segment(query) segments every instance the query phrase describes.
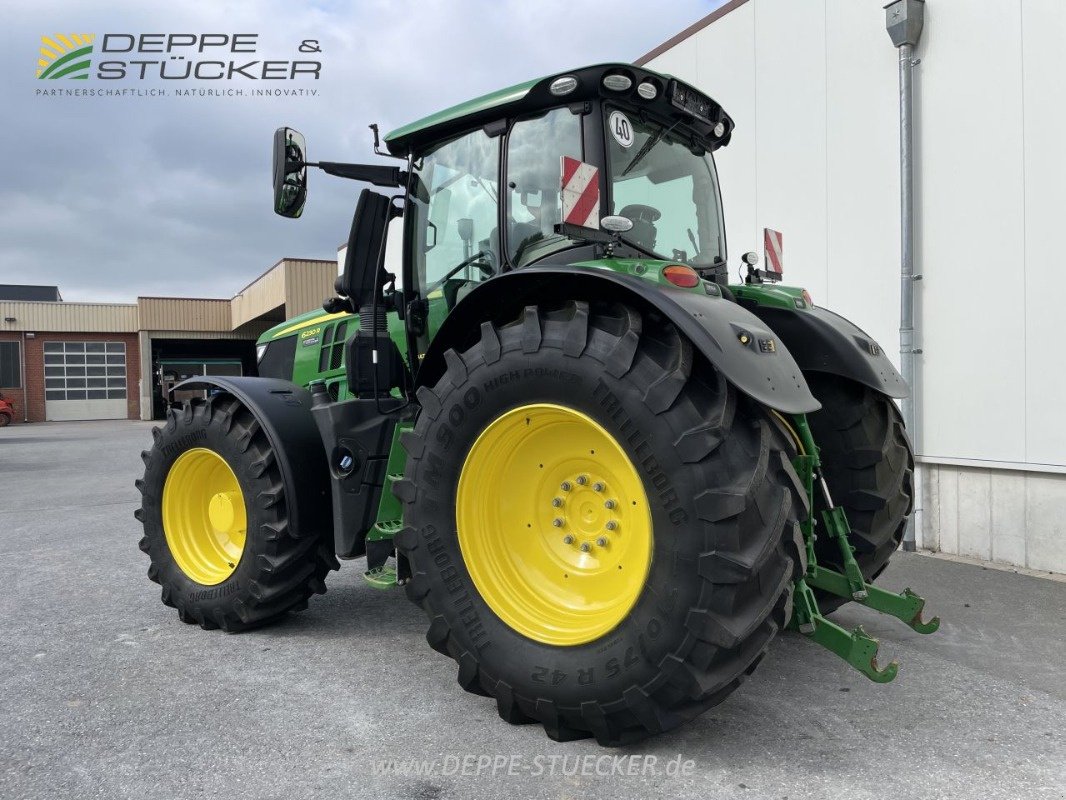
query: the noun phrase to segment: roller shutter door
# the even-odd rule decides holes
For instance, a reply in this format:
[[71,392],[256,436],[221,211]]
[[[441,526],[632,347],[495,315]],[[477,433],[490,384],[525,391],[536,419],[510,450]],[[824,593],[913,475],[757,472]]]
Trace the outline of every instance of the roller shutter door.
[[57,420],[127,419],[127,395],[125,342],[44,342],[46,419]]

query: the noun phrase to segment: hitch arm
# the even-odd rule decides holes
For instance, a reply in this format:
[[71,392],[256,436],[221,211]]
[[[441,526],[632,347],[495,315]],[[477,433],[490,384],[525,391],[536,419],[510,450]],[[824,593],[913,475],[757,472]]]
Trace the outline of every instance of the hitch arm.
[[[935,617],[928,621],[921,619],[926,601],[909,588],[898,594],[892,593],[871,584],[866,584],[867,597],[855,601],[865,606],[899,619],[920,634],[930,634],[938,630],[940,623],[939,617]],[[844,575],[829,569],[816,565],[807,572],[806,580],[810,586],[838,596],[847,597],[850,593],[850,583]]]
[[898,618],[918,633],[927,634],[939,629],[939,617],[926,621],[921,618],[926,601],[908,588],[898,594],[883,590],[866,581],[854,556],[854,550],[849,541],[850,525],[843,509],[834,504],[823,475],[817,447],[805,415],[796,415],[790,420],[776,414],[794,440],[798,452],[793,462],[812,509],[817,484],[826,502],[822,516],[827,535],[835,542],[840,554],[841,572],[818,565],[814,543],[816,539],[814,515],[810,513],[801,523],[807,559],[807,570],[803,577],[795,581],[793,617],[788,625],[837,655],[872,681],[886,683],[896,678],[899,664],[894,660],[882,669],[877,663],[879,642],[867,634],[861,626],[850,632],[830,621],[822,615],[812,588],[860,603],[874,610]]
[[877,662],[879,642],[867,634],[860,625],[850,632],[823,617],[819,611],[812,591],[803,578],[796,582],[793,617],[791,625],[817,643],[834,653],[869,679],[877,683],[889,683],[897,676],[899,665],[895,659],[882,669]]

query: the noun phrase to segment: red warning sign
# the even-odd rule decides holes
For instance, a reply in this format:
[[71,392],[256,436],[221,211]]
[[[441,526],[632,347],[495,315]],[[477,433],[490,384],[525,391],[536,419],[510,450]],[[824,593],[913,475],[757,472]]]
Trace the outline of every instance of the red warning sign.
[[598,169],[592,165],[567,156],[561,156],[562,219],[565,223],[589,228],[599,229],[600,196],[598,174]]
[[783,238],[782,233],[768,228],[764,228],[764,263],[768,272],[776,273],[779,276],[783,274]]

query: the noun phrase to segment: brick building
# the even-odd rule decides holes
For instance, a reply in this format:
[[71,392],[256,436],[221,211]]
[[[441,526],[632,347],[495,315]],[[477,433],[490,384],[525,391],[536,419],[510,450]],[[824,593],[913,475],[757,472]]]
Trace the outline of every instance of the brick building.
[[57,420],[123,419],[152,419],[162,412],[158,373],[160,360],[184,359],[190,362],[225,359],[240,364],[241,374],[255,374],[255,339],[277,322],[315,308],[332,293],[337,270],[336,261],[283,258],[230,299],[139,297],[135,303],[90,303],[62,302],[57,287],[0,286],[0,392],[15,408],[15,422]]

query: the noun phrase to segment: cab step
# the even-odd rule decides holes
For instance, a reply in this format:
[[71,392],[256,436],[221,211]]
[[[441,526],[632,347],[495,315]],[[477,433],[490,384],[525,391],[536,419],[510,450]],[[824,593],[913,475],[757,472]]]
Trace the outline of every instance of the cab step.
[[[401,518],[394,520],[382,520],[375,523],[374,530],[384,537],[393,537],[403,528],[403,522]],[[381,538],[380,536],[374,538]]]
[[397,575],[395,567],[389,564],[366,571],[363,576],[365,581],[374,588],[383,590],[394,588],[397,584]]

